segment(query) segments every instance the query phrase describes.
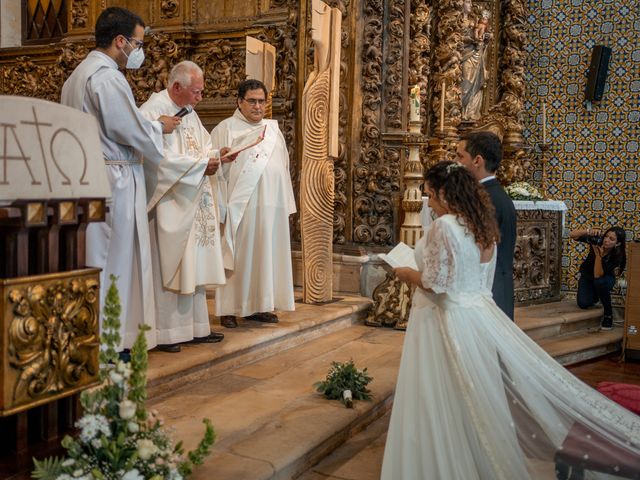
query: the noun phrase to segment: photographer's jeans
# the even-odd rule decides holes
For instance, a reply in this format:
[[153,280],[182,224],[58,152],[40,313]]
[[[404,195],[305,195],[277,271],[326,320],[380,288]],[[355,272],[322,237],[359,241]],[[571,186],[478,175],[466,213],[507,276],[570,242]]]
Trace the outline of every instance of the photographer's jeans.
[[585,278],[584,274],[580,276],[578,284],[577,303],[579,307],[585,309],[591,307],[599,300],[601,301],[604,309],[604,316],[612,316],[611,295],[611,291],[615,284],[615,277],[612,275],[608,275],[595,279]]

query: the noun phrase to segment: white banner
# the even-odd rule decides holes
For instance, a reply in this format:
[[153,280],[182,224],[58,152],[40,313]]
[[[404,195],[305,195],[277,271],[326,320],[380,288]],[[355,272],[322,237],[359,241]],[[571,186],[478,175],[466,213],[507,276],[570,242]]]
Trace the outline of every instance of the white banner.
[[109,198],[111,194],[102,153],[97,121],[93,116],[63,105],[35,98],[12,96],[0,96],[0,203],[7,204],[15,200],[40,199]]

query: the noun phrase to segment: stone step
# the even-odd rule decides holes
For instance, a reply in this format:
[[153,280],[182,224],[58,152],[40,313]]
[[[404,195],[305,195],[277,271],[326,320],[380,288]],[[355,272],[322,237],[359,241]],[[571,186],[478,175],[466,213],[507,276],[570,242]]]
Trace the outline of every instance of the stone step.
[[269,324],[253,321],[241,320],[238,328],[232,329],[223,328],[212,315],[212,330],[226,334],[222,343],[212,344],[184,345],[181,353],[170,353],[154,351],[149,353],[148,385],[148,397],[152,398],[171,393],[180,388],[210,378],[234,368],[268,357],[279,352],[362,322],[372,302],[368,298],[347,294],[338,296],[334,302],[322,305],[308,305],[296,303],[296,312],[278,312],[279,324]]
[[603,331],[596,328],[591,331],[573,333],[554,338],[553,337],[537,340],[538,344],[562,365],[570,365],[603,356],[620,350],[623,337],[623,328],[617,327],[609,331]]
[[[404,333],[396,330],[371,328],[363,325],[354,325],[340,331],[331,333],[246,365],[205,378],[170,396],[150,400],[150,407],[158,410],[176,439],[183,439],[188,450],[195,446],[203,430],[201,419],[205,417],[212,419],[218,438],[212,453],[191,477],[195,480],[211,479],[222,480],[252,479],[256,480],[296,478],[343,443],[389,410],[396,381]],[[370,401],[356,401],[353,409],[348,409],[339,402],[327,400],[315,391],[313,383],[324,379],[333,361],[347,361],[352,359],[358,368],[366,367],[374,379],[370,386],[374,398]]]
[[[194,480],[212,479],[293,479],[305,474],[304,480],[324,478],[352,478],[346,471],[356,471],[357,464],[348,461],[347,456],[371,439],[370,434],[356,435],[390,410],[405,332],[390,329],[370,328],[360,324],[370,304],[370,299],[345,295],[343,300],[322,306],[296,304],[296,312],[281,313],[281,323],[272,325],[243,321],[237,329],[222,329],[214,323],[214,329],[226,333],[225,341],[219,344],[187,346],[178,354],[152,352],[150,358],[150,407],[158,410],[174,433],[175,438],[184,440],[187,449],[194,448],[203,431],[202,418],[210,418],[216,428],[217,439],[212,453],[193,475]],[[346,409],[340,402],[327,400],[315,392],[312,384],[325,378],[332,361],[344,361],[353,359],[359,368],[367,367],[374,380],[371,385],[373,401],[356,401],[354,409]],[[536,340],[544,349],[564,364],[577,362],[618,349],[622,333],[619,328],[610,332],[585,333],[575,332]],[[516,317],[532,330],[584,321],[567,305],[553,305],[560,318],[552,322],[541,306],[520,308]],[[383,438],[379,422],[374,433],[379,433],[374,449],[364,455],[381,455]],[[359,476],[353,472],[354,480],[378,477]],[[335,450],[351,438],[345,449]],[[375,471],[380,464],[367,463]]]
[[298,480],[378,480],[380,477],[385,444],[390,417],[390,411],[382,417],[373,422],[363,431],[355,435],[316,465],[303,474]]
[[556,302],[515,308],[515,323],[532,338],[536,340],[553,337],[599,327],[603,312],[602,306],[585,309],[580,309],[573,300],[564,300]]

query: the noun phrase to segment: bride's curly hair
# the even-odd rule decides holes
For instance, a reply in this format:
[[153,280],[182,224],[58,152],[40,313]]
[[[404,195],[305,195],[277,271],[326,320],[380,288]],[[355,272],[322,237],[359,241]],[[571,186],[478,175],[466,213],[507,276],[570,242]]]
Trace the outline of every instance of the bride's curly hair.
[[463,165],[456,162],[443,161],[436,164],[425,173],[425,181],[432,190],[437,194],[440,201],[446,204],[450,211],[464,220],[465,227],[473,234],[476,242],[484,248],[488,248],[495,242],[499,242],[500,236],[494,207],[487,192]]

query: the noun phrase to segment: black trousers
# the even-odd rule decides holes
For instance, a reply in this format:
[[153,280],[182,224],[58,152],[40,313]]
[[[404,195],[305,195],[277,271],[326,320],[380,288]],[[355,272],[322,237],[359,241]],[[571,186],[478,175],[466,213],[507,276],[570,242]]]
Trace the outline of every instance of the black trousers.
[[611,295],[611,291],[615,285],[615,277],[612,275],[605,275],[597,279],[587,278],[581,274],[578,282],[577,303],[579,307],[585,309],[593,305],[599,300],[601,301],[604,309],[604,316],[612,316]]

